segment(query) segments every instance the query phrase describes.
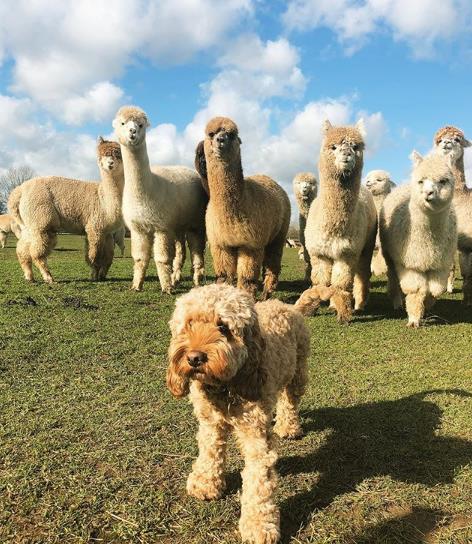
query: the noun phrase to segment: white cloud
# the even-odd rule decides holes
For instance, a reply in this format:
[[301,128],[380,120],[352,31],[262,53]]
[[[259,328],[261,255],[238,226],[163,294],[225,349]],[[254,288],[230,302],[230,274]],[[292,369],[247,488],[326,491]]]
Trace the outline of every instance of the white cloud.
[[288,29],[307,30],[322,26],[332,29],[350,52],[360,47],[369,36],[386,28],[396,40],[408,43],[417,57],[431,57],[439,40],[452,40],[468,30],[472,21],[472,5],[466,0],[352,0],[291,0],[282,18]]
[[[100,109],[97,105],[97,85],[112,85],[111,81],[123,74],[128,65],[141,58],[167,63],[183,62],[196,53],[213,47],[217,50],[224,48],[231,37],[230,31],[252,14],[252,0],[228,0],[222,3],[211,0],[115,0],[111,3],[104,0],[76,0],[72,3],[47,0],[3,0],[0,4],[0,61],[10,58],[13,62],[11,91],[29,97],[63,121],[75,123],[101,119]],[[114,97],[122,91],[114,84]]]

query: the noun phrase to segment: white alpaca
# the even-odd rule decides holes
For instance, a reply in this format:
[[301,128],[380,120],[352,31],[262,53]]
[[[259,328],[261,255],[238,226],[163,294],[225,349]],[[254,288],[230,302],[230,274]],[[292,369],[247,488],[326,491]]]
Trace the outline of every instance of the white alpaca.
[[[367,188],[372,194],[377,212],[379,214],[384,198],[397,186],[390,178],[390,174],[383,170],[373,170],[368,173],[365,179]],[[383,257],[380,245],[379,233],[377,233],[376,244],[371,266],[372,272],[376,277],[387,273],[387,266]]]
[[8,235],[12,232],[19,240],[21,233],[21,229],[12,216],[8,214],[0,215],[0,246],[3,250],[6,244]]
[[361,186],[364,144],[363,137],[364,128],[361,120],[355,127],[334,127],[326,120],[324,127],[324,137],[321,148],[319,164],[320,186],[318,195],[310,207],[305,233],[306,246],[311,258],[313,286],[302,294],[295,305],[305,314],[310,314],[318,308],[320,301],[330,299],[337,312],[338,321],[347,322],[352,318],[353,297],[356,310],[363,310],[369,295],[371,259],[375,243],[377,224],[377,215],[372,196],[366,188]]
[[200,178],[195,171],[182,166],[150,167],[146,144],[146,130],[149,125],[145,112],[139,108],[131,106],[125,106],[118,111],[113,122],[113,126],[120,144],[124,163],[125,181],[123,200],[123,214],[125,222],[131,233],[131,248],[134,266],[132,289],[138,291],[142,290],[146,271],[154,245],[154,257],[162,291],[169,294],[177,278],[173,274],[173,262],[176,251],[176,243],[186,235],[190,248],[195,286],[200,283],[204,273],[205,227],[205,214],[207,198],[201,184]]
[[457,244],[457,232],[456,217],[452,202],[454,191],[454,176],[449,165],[444,158],[434,155],[424,158],[415,151],[412,155],[414,166],[410,184],[398,187],[385,198],[380,214],[380,236],[383,250],[388,269],[388,289],[395,308],[401,308],[403,304],[403,296],[406,295],[406,307],[409,327],[418,327],[426,309],[430,308],[438,297],[446,290],[447,280]]
[[311,277],[311,266],[310,257],[305,246],[305,233],[306,223],[310,206],[313,200],[316,198],[318,189],[318,183],[314,174],[306,172],[302,172],[297,174],[296,174],[293,180],[293,189],[299,211],[299,238],[302,246],[299,251],[301,254],[305,263],[305,280],[309,281]]

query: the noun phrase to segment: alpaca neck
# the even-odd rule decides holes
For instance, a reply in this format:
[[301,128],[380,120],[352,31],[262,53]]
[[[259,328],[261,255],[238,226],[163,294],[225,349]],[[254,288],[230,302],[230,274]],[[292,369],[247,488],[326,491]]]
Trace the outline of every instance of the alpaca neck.
[[121,216],[122,201],[124,184],[124,176],[123,171],[107,171],[100,168],[101,182],[98,189],[99,193],[99,197],[101,205],[108,217],[110,222],[117,221]]
[[122,145],[121,146],[121,150],[123,161],[125,185],[125,191],[139,195],[146,191],[147,186],[152,185],[152,173],[150,167],[149,159],[147,151],[146,141],[143,141],[140,145],[132,148]]
[[244,189],[244,181],[242,167],[240,157],[237,157],[229,161],[225,161],[213,157],[207,164],[208,181],[210,192],[210,199],[227,214],[237,215],[240,209],[240,204]]
[[451,165],[451,169],[454,175],[455,181],[455,191],[460,192],[467,192],[468,190],[466,183],[464,168],[464,161],[463,155],[458,159]]
[[421,207],[411,198],[409,205],[412,228],[412,232],[425,230],[433,234],[440,234],[446,232],[449,219],[450,206],[447,206],[438,212],[434,213]]
[[360,190],[362,166],[362,159],[356,166],[353,171],[346,175],[342,176],[332,163],[327,163],[321,156],[320,161],[320,188],[319,195],[322,205],[324,219],[324,223],[342,229],[348,226],[351,217],[356,207]]

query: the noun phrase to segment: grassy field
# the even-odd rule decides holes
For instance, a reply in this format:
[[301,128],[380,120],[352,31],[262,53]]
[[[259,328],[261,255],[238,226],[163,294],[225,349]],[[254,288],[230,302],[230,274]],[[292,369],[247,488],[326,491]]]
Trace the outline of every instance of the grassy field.
[[[108,282],[97,284],[89,282],[80,238],[63,235],[49,262],[57,284],[25,284],[11,243],[0,254],[0,542],[38,544],[146,543],[181,544],[239,543],[237,530],[241,460],[233,444],[230,450],[227,494],[217,502],[199,502],[185,494],[185,481],[196,453],[195,423],[189,403],[173,399],[165,387],[166,352],[169,340],[168,323],[175,297],[161,294],[153,267],[142,294],[128,291],[133,264],[129,256],[115,259]],[[407,330],[405,316],[391,312],[383,281],[375,281],[367,314],[356,317],[350,326],[340,326],[327,310],[307,321],[312,332],[311,383],[301,408],[305,437],[295,442],[278,441],[280,479],[276,497],[281,509],[283,543],[472,543],[472,311],[461,307],[459,293],[445,297],[433,308],[438,317],[429,317],[427,326],[419,330]],[[282,277],[276,297],[292,303],[301,289],[302,266],[293,250],[286,250]],[[179,294],[190,288],[188,280],[179,287]]]

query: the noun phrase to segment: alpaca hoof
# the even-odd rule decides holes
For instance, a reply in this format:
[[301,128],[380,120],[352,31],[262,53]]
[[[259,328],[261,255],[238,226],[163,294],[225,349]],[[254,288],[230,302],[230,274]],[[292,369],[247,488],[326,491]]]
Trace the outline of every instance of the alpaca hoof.
[[189,495],[202,500],[213,500],[221,498],[222,495],[225,488],[225,483],[224,479],[214,478],[213,479],[206,474],[197,474],[193,472],[188,476],[186,489]]
[[143,291],[143,287],[141,286],[133,286],[133,284],[130,288],[131,291],[139,292]]
[[409,328],[420,328],[420,322],[418,321],[408,321],[407,326]]

